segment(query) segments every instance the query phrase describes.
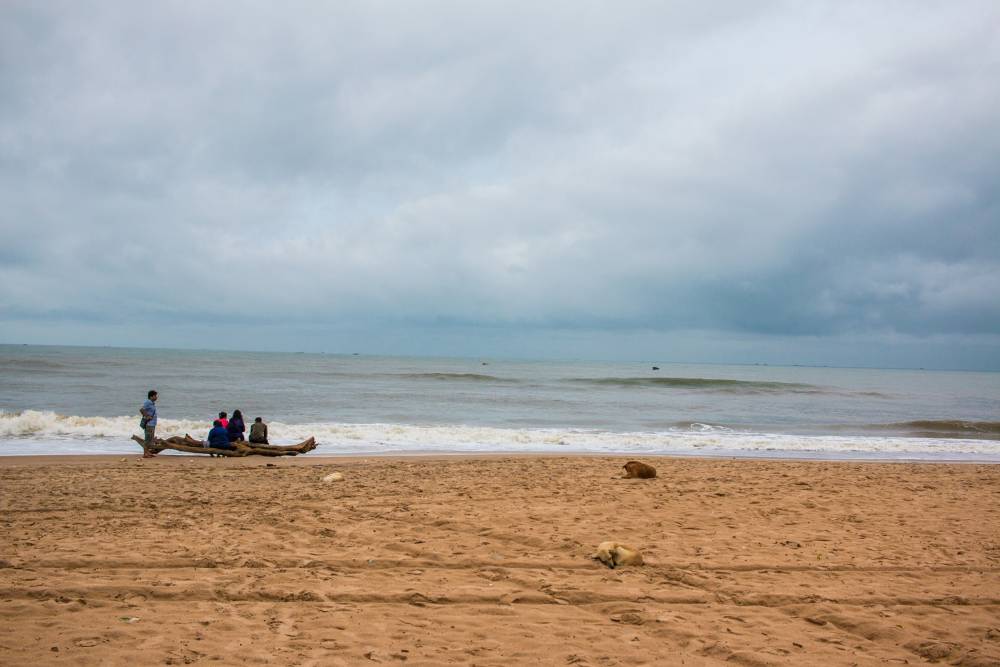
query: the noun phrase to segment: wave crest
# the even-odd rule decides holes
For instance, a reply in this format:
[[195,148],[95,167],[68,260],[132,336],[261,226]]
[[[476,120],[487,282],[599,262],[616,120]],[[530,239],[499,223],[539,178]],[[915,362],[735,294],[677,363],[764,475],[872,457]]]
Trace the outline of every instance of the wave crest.
[[[563,428],[507,428],[452,425],[313,423],[291,425],[273,421],[268,423],[276,442],[296,442],[313,435],[320,445],[319,454],[363,455],[417,453],[559,452],[634,455],[642,454],[772,456],[814,456],[840,458],[946,458],[1000,461],[1000,441],[980,438],[873,436],[812,436],[738,432],[717,425],[689,422],[686,429],[655,432],[617,432]],[[134,417],[84,417],[59,415],[49,412],[26,411],[21,413],[0,413],[0,454],[133,453],[137,447],[127,439],[139,429]],[[162,420],[157,432],[165,436],[190,433],[196,437],[208,431],[208,421]]]
[[427,373],[415,373],[403,374],[399,376],[410,379],[478,382],[518,383],[517,380],[499,377],[485,374],[469,373],[429,372]]
[[707,378],[665,377],[606,377],[602,378],[570,378],[568,382],[584,383],[599,386],[630,387],[662,387],[688,389],[698,389],[723,392],[744,393],[786,392],[807,393],[827,393],[827,390],[815,385],[773,381],[761,381]]
[[[12,413],[0,412],[0,438],[80,438],[84,439],[97,438],[128,438],[139,431],[139,416],[97,417],[62,415],[49,411],[26,410]],[[173,420],[159,419],[158,431],[180,434],[186,432],[197,434],[207,430],[212,426],[208,421],[196,420]]]
[[[492,452],[583,452],[612,454],[793,455],[884,457],[946,458],[951,457],[1000,461],[1000,439],[983,432],[1000,433],[1000,423],[953,420],[920,420],[904,424],[926,428],[922,435],[893,433],[884,435],[795,435],[738,431],[722,425],[699,422],[676,422],[667,431],[621,432],[567,428],[507,428],[453,424],[437,425],[321,422],[292,424],[270,421],[268,425],[276,443],[297,442],[313,435],[321,445],[321,454],[369,454],[451,452],[475,453]],[[14,413],[0,412],[0,454],[116,453],[133,451],[136,446],[127,439],[139,431],[137,418],[130,416],[108,417],[65,416],[51,412],[25,411]],[[209,429],[209,421],[161,419],[157,431],[163,437],[188,433],[201,438]],[[962,432],[945,431],[950,428],[966,430]]]
[[984,437],[988,438],[1000,435],[1000,422],[953,420],[941,419],[943,420],[915,420],[878,426],[888,430],[899,430],[932,437],[950,436],[955,437]]
[[62,371],[67,368],[66,364],[54,360],[36,359],[26,359],[8,358],[0,360],[0,371],[28,372],[39,373],[54,373]]

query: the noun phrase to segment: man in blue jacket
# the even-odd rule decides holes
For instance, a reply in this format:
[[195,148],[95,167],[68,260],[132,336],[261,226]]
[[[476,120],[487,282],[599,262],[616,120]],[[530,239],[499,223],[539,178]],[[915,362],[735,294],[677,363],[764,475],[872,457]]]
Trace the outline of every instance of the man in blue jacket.
[[227,429],[223,427],[221,421],[217,419],[213,423],[213,428],[209,431],[206,442],[207,446],[211,448],[222,449],[236,449],[230,442]]
[[140,410],[141,417],[140,426],[144,431],[143,458],[151,458],[157,455],[157,450],[154,444],[157,421],[157,412],[155,404],[158,398],[158,392],[154,389],[150,389],[147,394],[147,399],[143,404]]

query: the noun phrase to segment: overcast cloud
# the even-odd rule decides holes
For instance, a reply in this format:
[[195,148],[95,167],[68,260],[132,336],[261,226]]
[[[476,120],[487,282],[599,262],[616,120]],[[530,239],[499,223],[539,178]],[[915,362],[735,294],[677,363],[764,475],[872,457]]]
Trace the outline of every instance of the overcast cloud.
[[662,2],[650,3],[372,2],[4,2],[0,11],[0,342],[94,344],[411,353],[1000,368],[1000,4],[993,2]]

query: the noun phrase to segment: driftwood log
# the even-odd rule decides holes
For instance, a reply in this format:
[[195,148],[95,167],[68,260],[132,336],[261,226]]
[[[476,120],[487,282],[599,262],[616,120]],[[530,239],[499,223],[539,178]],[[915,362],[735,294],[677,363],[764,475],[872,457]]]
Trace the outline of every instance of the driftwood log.
[[[186,434],[182,436],[174,436],[164,439],[154,437],[153,446],[149,449],[154,454],[167,449],[198,454],[210,454],[228,457],[243,457],[253,455],[276,457],[281,456],[293,456],[306,453],[316,448],[315,438],[311,437],[299,444],[286,446],[268,445],[238,441],[232,443],[236,449],[231,450],[206,447],[200,441]],[[131,439],[144,447],[144,440],[134,434]]]

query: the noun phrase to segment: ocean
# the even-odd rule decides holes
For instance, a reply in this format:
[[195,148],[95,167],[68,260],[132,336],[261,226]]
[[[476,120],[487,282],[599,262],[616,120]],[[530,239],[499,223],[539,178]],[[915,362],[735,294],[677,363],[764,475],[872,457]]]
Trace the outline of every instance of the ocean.
[[491,453],[498,452],[702,455],[787,458],[1000,461],[1000,373],[749,365],[686,364],[661,362],[517,361],[498,359],[412,358],[353,355],[0,345],[0,455],[139,453],[129,437],[140,432],[138,410],[150,387],[158,390],[159,436],[188,433],[203,439],[218,411],[240,409],[248,424],[258,415],[268,423],[273,443],[291,443],[315,435],[321,454]]

